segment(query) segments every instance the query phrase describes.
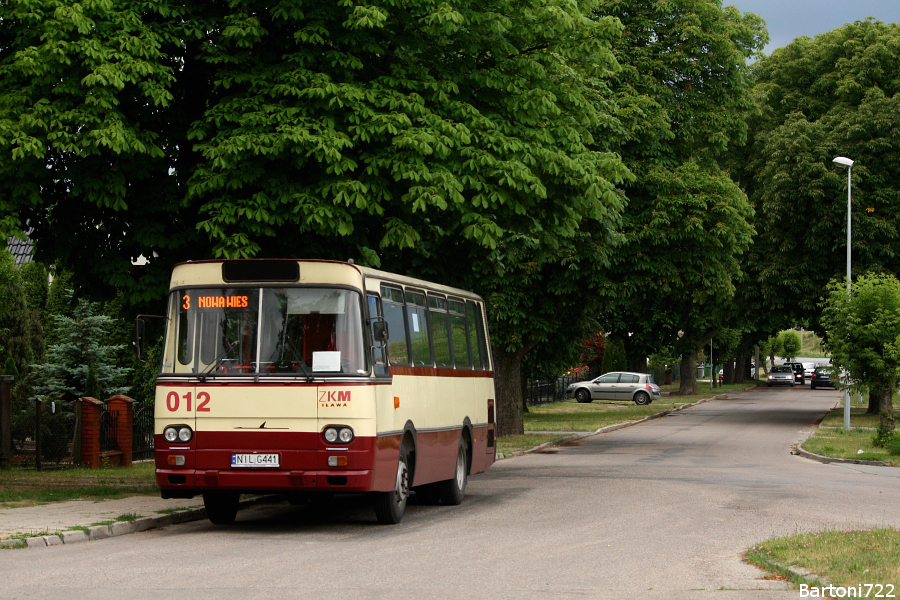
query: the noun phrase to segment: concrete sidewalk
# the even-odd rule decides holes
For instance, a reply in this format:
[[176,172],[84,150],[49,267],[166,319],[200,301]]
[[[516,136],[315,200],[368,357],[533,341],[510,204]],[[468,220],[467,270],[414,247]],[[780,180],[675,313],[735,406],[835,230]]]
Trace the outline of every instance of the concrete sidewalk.
[[[163,499],[157,495],[138,495],[125,498],[99,501],[85,500],[75,500],[18,508],[0,508],[0,548],[39,547],[100,539],[205,518],[206,514],[201,497],[186,499]],[[8,539],[12,536],[31,536],[23,538]]]

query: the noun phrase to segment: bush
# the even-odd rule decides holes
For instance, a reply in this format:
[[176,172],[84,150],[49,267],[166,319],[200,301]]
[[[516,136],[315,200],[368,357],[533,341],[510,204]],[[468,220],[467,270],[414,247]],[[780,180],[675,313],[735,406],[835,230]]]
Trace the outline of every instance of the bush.
[[885,448],[891,456],[900,456],[900,436],[894,435],[892,439],[885,444]]
[[[874,446],[887,449],[890,454],[900,455],[900,437],[892,427],[890,428],[886,426],[882,420],[879,424],[876,430],[876,433],[872,440]],[[896,452],[891,449],[896,447]]]

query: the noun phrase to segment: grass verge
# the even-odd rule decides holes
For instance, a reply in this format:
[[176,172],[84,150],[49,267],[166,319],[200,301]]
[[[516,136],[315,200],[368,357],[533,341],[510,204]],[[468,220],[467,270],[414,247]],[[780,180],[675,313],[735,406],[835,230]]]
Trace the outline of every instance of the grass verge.
[[42,471],[13,469],[0,471],[0,507],[29,506],[51,502],[80,499],[100,500],[120,498],[137,494],[159,494],[155,482],[155,465],[151,462],[133,464],[131,467],[118,467],[102,469],[75,468],[62,470]]
[[831,410],[817,429],[801,446],[805,451],[828,457],[855,460],[866,460],[887,462],[900,467],[900,456],[891,455],[887,449],[874,446],[873,439],[879,420],[878,415],[868,415],[865,408],[851,408],[851,424],[853,428],[848,431],[843,430],[843,407]]
[[[588,404],[580,404],[572,400],[562,401],[530,408],[524,416],[524,425],[525,435],[504,436],[498,439],[497,447],[499,453],[506,454],[525,451],[547,442],[558,440],[576,433],[592,432],[604,427],[642,419],[647,417],[710,397],[746,389],[759,383],[754,381],[746,383],[718,387],[714,389],[702,388],[698,390],[698,394],[686,396],[663,395],[660,399],[647,406],[638,406],[632,402],[598,401]],[[663,387],[663,392],[675,390],[676,386]]]
[[[868,584],[894,587],[894,595],[900,590],[900,529],[883,529],[848,531],[834,531],[800,534],[768,540],[748,550],[745,557],[747,561],[773,573],[785,576],[796,585],[803,584],[820,587],[826,579],[834,586],[857,589],[862,584],[864,593]],[[875,590],[868,595],[858,595],[858,597],[875,597]]]

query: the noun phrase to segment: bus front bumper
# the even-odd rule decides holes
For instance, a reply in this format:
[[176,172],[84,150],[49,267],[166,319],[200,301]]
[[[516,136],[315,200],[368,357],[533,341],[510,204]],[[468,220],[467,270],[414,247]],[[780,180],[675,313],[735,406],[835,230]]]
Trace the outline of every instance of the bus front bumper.
[[268,470],[186,469],[156,469],[156,479],[163,498],[187,498],[211,491],[223,491],[227,490],[250,493],[282,493],[302,491],[345,492],[368,492],[374,490],[374,470]]

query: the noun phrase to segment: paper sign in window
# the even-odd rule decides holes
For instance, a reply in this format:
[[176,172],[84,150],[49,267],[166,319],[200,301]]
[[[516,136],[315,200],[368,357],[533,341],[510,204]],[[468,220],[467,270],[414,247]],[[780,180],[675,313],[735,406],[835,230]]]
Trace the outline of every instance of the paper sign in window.
[[318,352],[313,352],[312,363],[312,370],[315,372],[339,372],[341,369],[341,351],[320,351]]
[[419,332],[419,329],[418,316],[415,312],[411,314],[412,320],[412,324],[414,333],[415,332]]

